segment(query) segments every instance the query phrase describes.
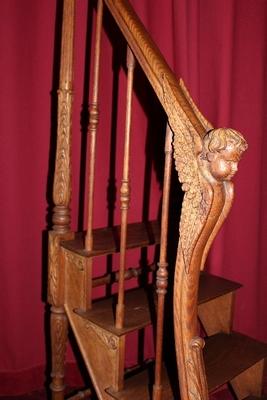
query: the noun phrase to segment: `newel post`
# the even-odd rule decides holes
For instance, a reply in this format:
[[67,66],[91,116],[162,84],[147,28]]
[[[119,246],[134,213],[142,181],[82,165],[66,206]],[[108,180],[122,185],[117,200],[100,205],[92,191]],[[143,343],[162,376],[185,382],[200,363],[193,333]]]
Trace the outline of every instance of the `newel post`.
[[[229,212],[233,201],[234,190],[231,180],[237,170],[237,165],[243,152],[247,147],[246,141],[240,133],[231,129],[213,129],[198,110],[182,81],[179,85],[169,81],[167,76],[163,76],[164,105],[174,137],[173,141],[175,165],[184,193],[179,228],[179,242],[175,268],[173,301],[174,315],[174,331],[180,392],[183,400],[209,400],[208,388],[203,357],[204,340],[198,336],[197,307],[199,276],[212,243]],[[195,123],[196,117],[200,123]]]
[[54,206],[52,219],[53,225],[53,229],[49,232],[48,301],[51,305],[50,325],[51,335],[52,363],[52,370],[51,375],[52,381],[50,386],[53,400],[64,400],[64,369],[65,353],[67,338],[67,320],[64,309],[64,272],[63,267],[60,261],[60,241],[73,237],[70,228],[71,173],[71,132],[73,76],[73,52],[75,0],[64,0],[61,51],[60,80],[58,94],[57,140],[53,193],[53,198]]

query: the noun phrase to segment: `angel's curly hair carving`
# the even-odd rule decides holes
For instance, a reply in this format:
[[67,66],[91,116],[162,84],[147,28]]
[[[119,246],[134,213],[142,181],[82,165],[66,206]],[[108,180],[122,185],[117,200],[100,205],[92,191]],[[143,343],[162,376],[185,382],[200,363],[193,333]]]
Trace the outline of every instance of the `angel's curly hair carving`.
[[248,148],[247,144],[242,134],[235,130],[228,128],[220,128],[218,129],[214,129],[210,131],[205,135],[204,140],[204,145],[207,152],[213,153],[220,152],[224,150],[229,146],[235,148],[236,151],[241,154]]

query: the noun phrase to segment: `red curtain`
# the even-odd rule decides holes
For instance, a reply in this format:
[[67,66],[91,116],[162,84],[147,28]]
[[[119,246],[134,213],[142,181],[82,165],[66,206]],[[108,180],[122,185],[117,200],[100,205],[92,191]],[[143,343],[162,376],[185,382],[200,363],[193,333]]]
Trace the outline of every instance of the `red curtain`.
[[[46,377],[47,325],[45,308],[46,246],[44,231],[47,227],[47,208],[51,199],[51,178],[53,147],[54,119],[55,94],[57,78],[58,39],[61,3],[54,0],[10,0],[0,2],[1,89],[0,96],[1,166],[0,170],[1,182],[1,263],[0,296],[1,302],[0,327],[0,394],[16,394],[42,387]],[[267,116],[266,109],[267,4],[265,0],[131,0],[138,13],[177,76],[182,76],[201,110],[215,126],[231,126],[243,133],[250,146],[240,164],[240,169],[235,179],[236,196],[232,210],[223,229],[217,238],[209,258],[209,269],[216,274],[244,283],[237,297],[234,328],[267,342],[267,312],[266,303],[267,279],[264,241],[267,237],[267,185],[265,177],[267,159],[264,155],[267,150],[266,131]],[[110,177],[103,159],[114,166],[116,184],[119,188],[121,158],[112,162],[109,148],[112,101],[108,97],[116,85],[111,75],[112,59],[110,19],[107,19],[103,43],[106,56],[101,68],[102,80],[101,89],[104,119],[101,123],[98,141],[100,160],[97,167],[96,202],[103,211],[95,215],[95,225],[102,225],[108,220],[106,186]],[[77,60],[75,66],[75,96],[73,126],[73,183],[73,229],[78,226],[79,180],[81,136],[80,115],[86,88],[83,84],[85,69],[85,47],[87,12],[87,0],[77,2],[75,52]],[[139,106],[138,95],[134,101],[135,112],[133,117],[134,137],[132,145],[134,174],[132,178],[132,192],[138,198],[131,208],[130,220],[139,220],[144,214],[143,199],[146,135],[141,133],[148,131],[145,105]],[[151,177],[149,217],[156,217],[160,195],[157,171],[152,170]],[[122,91],[125,85],[125,76],[122,70],[118,79],[118,116],[123,115],[125,95]],[[118,138],[123,128],[123,120],[117,117]],[[122,143],[118,139],[116,145],[119,154],[122,154]],[[119,219],[119,206],[115,211],[114,222]],[[69,378],[78,379],[69,368]],[[68,354],[67,360],[73,363],[73,356]]]

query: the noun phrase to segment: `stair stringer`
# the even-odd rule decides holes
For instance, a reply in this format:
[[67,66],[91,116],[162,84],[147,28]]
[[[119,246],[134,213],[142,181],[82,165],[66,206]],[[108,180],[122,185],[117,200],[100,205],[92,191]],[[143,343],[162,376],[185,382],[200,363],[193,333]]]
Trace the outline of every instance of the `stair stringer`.
[[86,366],[95,389],[98,396],[99,400],[109,400],[113,398],[104,390],[112,386],[116,391],[122,389],[122,383],[124,364],[125,340],[125,336],[118,337],[108,332],[89,321],[84,319],[78,315],[67,305],[65,305],[66,313],[73,332],[84,360]]

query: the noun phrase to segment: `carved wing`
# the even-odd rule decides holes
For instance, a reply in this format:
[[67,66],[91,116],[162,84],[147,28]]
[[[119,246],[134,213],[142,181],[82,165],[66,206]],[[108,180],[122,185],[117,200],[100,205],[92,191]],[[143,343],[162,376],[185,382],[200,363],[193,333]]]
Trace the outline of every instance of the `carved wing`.
[[213,129],[213,127],[211,123],[206,119],[197,107],[192,98],[183,80],[181,79],[180,78],[179,84],[182,91],[184,95],[188,101],[195,113],[205,129],[205,131],[208,131]]
[[[175,96],[173,87],[164,76],[163,79],[164,100],[171,128],[174,134],[173,142],[175,163],[179,179],[182,185],[182,189],[185,193],[183,202],[179,228],[180,234],[179,245],[182,252],[186,272],[188,272],[192,253],[203,226],[205,220],[210,208],[209,184],[203,177],[200,171],[199,164],[199,156],[202,151],[202,140],[200,136],[196,131],[185,112],[180,106]],[[203,117],[201,124],[209,130],[211,126]],[[190,107],[192,107],[192,99],[186,91],[186,99]],[[194,104],[194,109],[197,109]]]

